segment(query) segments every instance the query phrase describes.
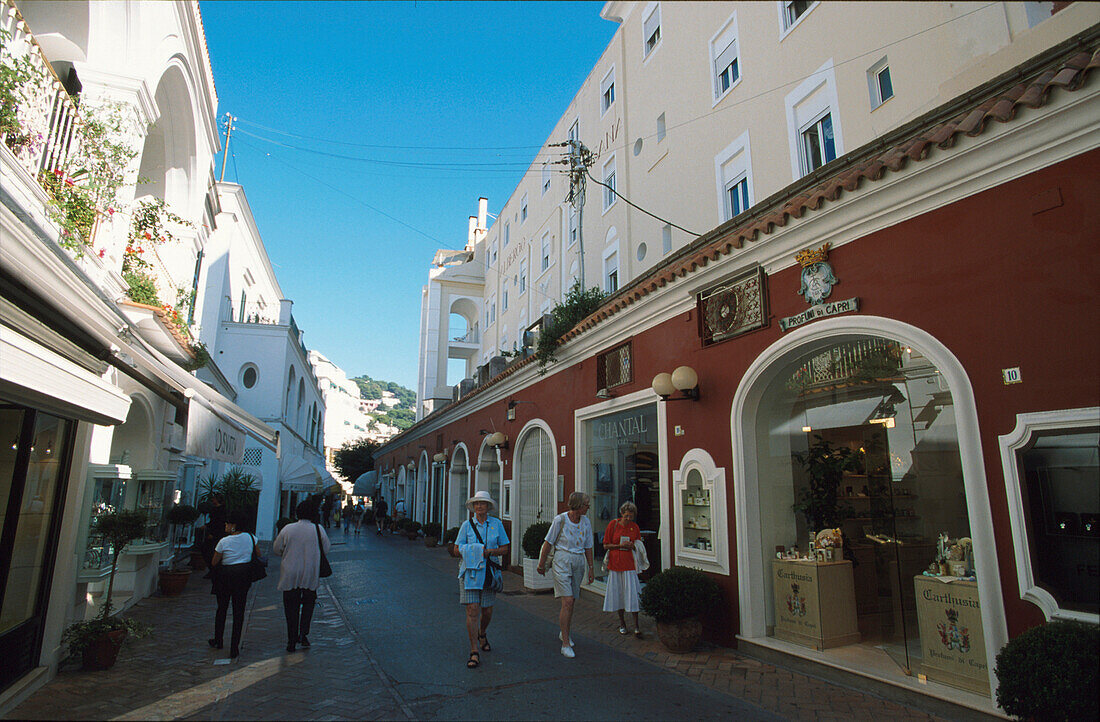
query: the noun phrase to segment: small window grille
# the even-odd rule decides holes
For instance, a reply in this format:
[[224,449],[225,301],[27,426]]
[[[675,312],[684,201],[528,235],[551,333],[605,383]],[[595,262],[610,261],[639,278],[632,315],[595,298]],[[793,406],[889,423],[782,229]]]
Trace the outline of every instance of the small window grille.
[[242,464],[246,466],[260,466],[262,462],[263,452],[263,448],[251,448],[245,450],[243,457]]
[[597,392],[601,389],[608,389],[628,383],[632,381],[632,356],[631,342],[627,342],[599,356],[597,360]]

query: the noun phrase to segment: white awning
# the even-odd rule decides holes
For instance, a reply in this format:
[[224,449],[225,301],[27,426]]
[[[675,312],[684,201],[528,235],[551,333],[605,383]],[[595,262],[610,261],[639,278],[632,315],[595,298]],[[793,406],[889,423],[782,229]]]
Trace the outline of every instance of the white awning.
[[380,483],[378,470],[372,470],[362,474],[355,480],[352,495],[355,496],[373,496],[379,487]]
[[296,458],[287,460],[280,470],[280,488],[285,491],[315,492],[319,490],[318,485],[321,479],[316,467],[301,459]]
[[115,425],[125,422],[131,399],[119,389],[86,369],[7,327],[0,325],[0,394],[10,400],[60,415],[79,419],[101,425]]

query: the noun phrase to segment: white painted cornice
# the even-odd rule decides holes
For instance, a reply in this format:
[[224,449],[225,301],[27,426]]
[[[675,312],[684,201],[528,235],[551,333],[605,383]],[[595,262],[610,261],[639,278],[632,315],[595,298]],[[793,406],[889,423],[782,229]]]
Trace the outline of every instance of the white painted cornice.
[[143,137],[148,126],[160,119],[160,111],[145,79],[122,75],[83,65],[78,70],[80,78],[88,92],[97,89],[105,97],[133,105],[138,112],[138,117]]

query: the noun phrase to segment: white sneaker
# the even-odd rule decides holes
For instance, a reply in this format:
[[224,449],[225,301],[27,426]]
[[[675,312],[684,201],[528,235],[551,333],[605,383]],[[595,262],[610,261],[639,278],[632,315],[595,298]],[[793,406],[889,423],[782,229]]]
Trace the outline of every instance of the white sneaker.
[[560,651],[563,656],[569,658],[575,658],[575,653],[572,648],[567,646],[563,646]]
[[[558,638],[559,636],[559,641],[562,641],[564,644],[563,636],[562,638],[562,634],[559,630]],[[571,648],[575,646],[574,642],[570,639],[569,646]]]

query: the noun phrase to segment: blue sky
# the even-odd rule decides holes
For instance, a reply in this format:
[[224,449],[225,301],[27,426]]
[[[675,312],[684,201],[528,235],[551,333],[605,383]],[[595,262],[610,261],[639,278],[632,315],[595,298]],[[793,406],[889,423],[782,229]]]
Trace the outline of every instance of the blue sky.
[[224,178],[243,185],[285,296],[294,301],[294,315],[309,348],[321,351],[351,376],[366,374],[416,388],[420,293],[436,248],[461,248],[466,239],[468,216],[476,214],[478,196],[488,197],[490,214],[498,212],[618,27],[598,16],[603,2],[550,3],[378,2],[203,2],[201,7],[219,101],[219,118],[229,111],[237,118]]

